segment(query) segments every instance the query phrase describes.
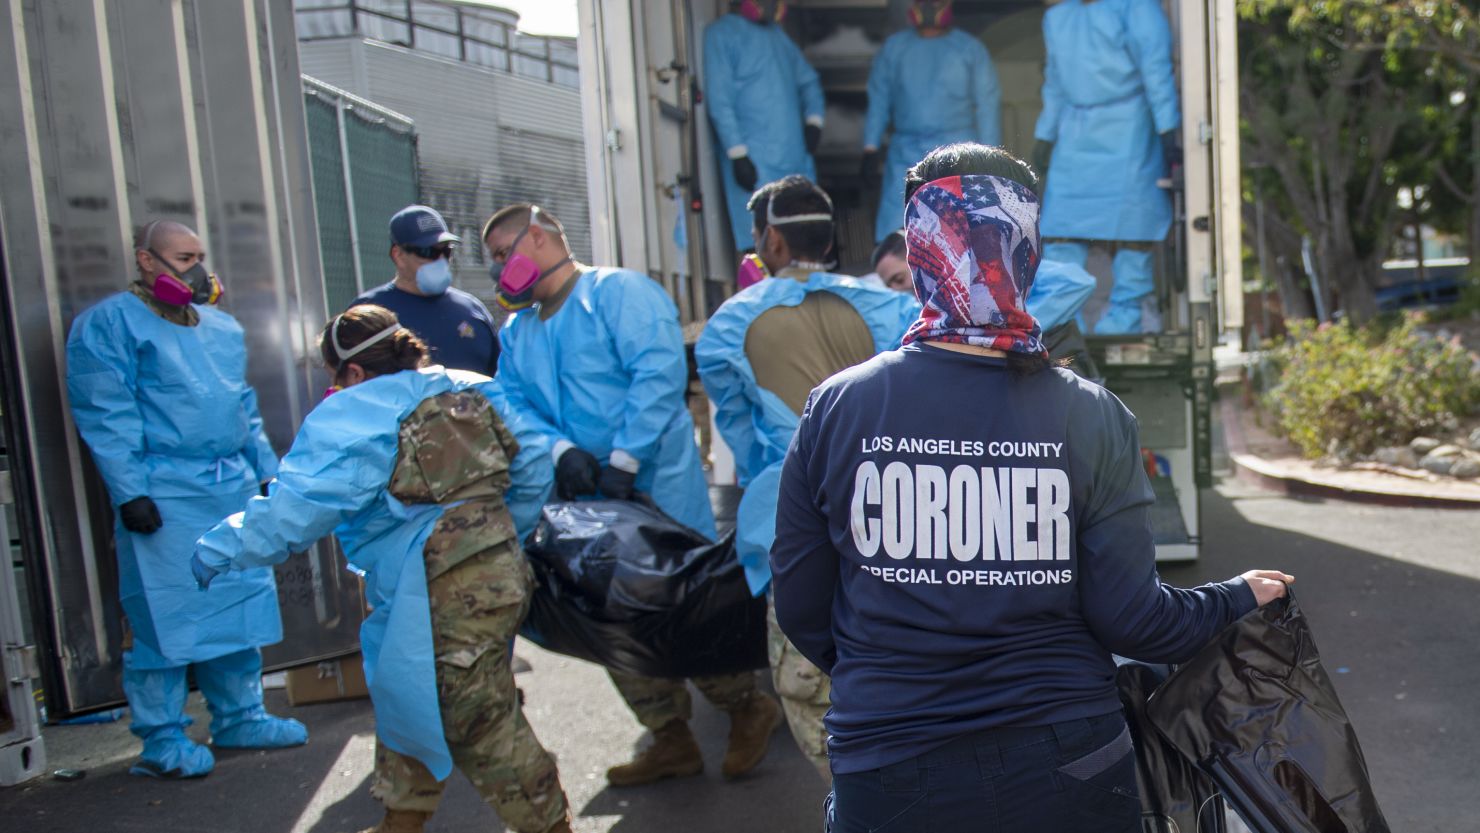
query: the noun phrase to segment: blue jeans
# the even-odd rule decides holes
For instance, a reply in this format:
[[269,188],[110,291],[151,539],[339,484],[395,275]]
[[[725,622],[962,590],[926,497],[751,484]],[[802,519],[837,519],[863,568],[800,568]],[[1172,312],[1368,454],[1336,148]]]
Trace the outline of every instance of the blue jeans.
[[1136,778],[1135,758],[1123,714],[1118,713],[1038,727],[1008,727],[964,736],[914,758],[879,769],[834,775],[834,792],[829,798],[832,833],[1140,833],[1141,808]]

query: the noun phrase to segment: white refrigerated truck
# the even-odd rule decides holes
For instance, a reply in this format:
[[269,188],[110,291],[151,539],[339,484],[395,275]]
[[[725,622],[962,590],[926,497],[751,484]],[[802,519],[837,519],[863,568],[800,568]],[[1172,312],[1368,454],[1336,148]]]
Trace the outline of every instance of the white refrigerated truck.
[[[1157,291],[1164,318],[1164,331],[1144,336],[1089,338],[1089,349],[1106,383],[1136,414],[1157,500],[1152,519],[1160,560],[1196,559],[1200,540],[1199,490],[1211,485],[1213,347],[1242,324],[1236,37],[1234,0],[1164,0],[1174,39],[1174,57],[1182,109],[1183,178],[1174,188],[1176,212],[1172,230],[1158,249]],[[737,257],[728,229],[713,136],[703,101],[703,27],[729,9],[725,0],[579,0],[582,98],[595,261],[646,271],[674,297],[685,325],[696,326],[733,291]],[[824,138],[816,156],[819,181],[833,196],[839,211],[840,272],[867,272],[877,196],[857,181],[869,62],[885,36],[904,25],[905,0],[810,0],[792,4],[783,24],[819,72],[828,104]],[[959,27],[981,38],[992,54],[1003,90],[1003,145],[1024,159],[1030,155],[1044,64],[1041,3],[1009,0],[958,0],[956,12]],[[1089,262],[1101,285],[1092,306],[1109,290],[1109,258],[1097,252]]]

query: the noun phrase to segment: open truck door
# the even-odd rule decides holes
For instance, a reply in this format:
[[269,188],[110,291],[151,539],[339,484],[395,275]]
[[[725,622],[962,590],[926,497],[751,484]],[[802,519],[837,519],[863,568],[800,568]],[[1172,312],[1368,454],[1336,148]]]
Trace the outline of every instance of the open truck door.
[[[1166,185],[1177,194],[1172,232],[1157,246],[1157,291],[1164,328],[1154,333],[1086,339],[1107,386],[1125,401],[1140,421],[1146,466],[1158,499],[1152,515],[1159,560],[1185,560],[1197,557],[1201,530],[1199,490],[1212,484],[1213,349],[1224,332],[1241,324],[1236,38],[1233,0],[1163,0],[1173,38],[1173,58],[1182,109],[1183,177]],[[719,162],[703,97],[703,28],[729,8],[723,0],[579,0],[581,76],[596,257],[600,260],[645,272],[669,288],[686,325],[697,326],[735,287],[737,259],[721,193]],[[831,0],[791,5],[782,25],[819,74],[828,109],[821,143],[814,155],[819,184],[831,193],[837,210],[840,271],[852,275],[868,271],[878,193],[858,180],[871,60],[886,37],[906,25],[903,0]],[[1002,86],[1003,145],[1021,159],[1030,157],[1046,53],[1042,32],[1043,4],[965,0],[956,4],[957,26],[988,45]],[[1088,264],[1102,286],[1090,303],[1103,305],[1110,281],[1109,256],[1097,250]],[[716,454],[716,483],[725,483],[721,458]]]
[[[0,379],[4,393],[4,463],[14,485],[20,572],[50,718],[119,703],[124,627],[118,596],[111,503],[71,418],[65,391],[64,345],[73,319],[94,302],[124,289],[131,276],[131,229],[150,219],[174,219],[198,230],[229,290],[222,307],[242,322],[250,356],[248,374],[276,451],[284,452],[324,383],[313,359],[315,334],[326,317],[291,0],[248,0],[239,3],[163,0],[105,4],[82,0],[0,4],[0,173],[0,228],[4,260],[0,295]],[[362,611],[358,585],[326,543],[276,569],[286,640],[263,651],[269,667],[294,665],[355,651]]]

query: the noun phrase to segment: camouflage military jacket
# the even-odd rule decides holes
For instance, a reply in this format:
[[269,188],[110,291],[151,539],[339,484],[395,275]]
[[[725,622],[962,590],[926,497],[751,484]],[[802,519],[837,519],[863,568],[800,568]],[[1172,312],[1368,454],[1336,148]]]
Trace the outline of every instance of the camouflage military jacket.
[[426,399],[402,421],[399,431],[398,459],[389,486],[390,493],[405,504],[435,503],[448,506],[424,548],[428,582],[477,553],[518,542],[513,521],[502,499],[510,484],[509,467],[519,448],[516,440],[486,398],[474,390],[451,391]]

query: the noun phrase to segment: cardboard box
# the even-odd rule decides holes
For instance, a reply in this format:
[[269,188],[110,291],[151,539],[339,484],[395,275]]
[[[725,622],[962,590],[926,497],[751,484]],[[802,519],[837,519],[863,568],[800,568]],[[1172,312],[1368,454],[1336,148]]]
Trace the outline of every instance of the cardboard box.
[[368,696],[361,655],[357,653],[341,658],[323,661],[286,670],[286,690],[289,703],[294,706],[312,703],[330,702],[364,698]]

